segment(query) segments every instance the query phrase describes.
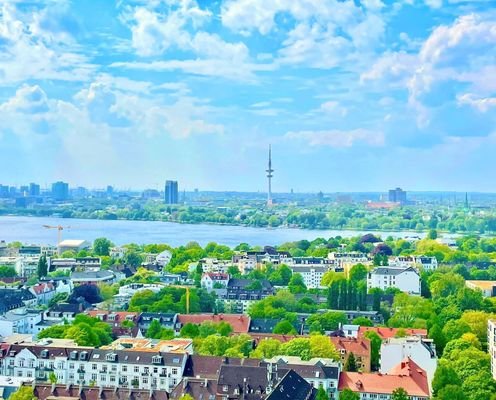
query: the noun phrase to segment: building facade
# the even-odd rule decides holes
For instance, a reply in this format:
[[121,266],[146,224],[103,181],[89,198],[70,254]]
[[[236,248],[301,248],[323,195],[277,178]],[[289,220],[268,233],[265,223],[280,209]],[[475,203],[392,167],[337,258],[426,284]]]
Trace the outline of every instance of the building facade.
[[167,180],[165,184],[165,195],[164,200],[166,204],[177,204],[179,203],[178,190],[178,183],[177,181]]
[[373,271],[369,272],[367,282],[368,289],[377,288],[384,290],[391,288],[396,288],[403,292],[414,295],[420,295],[421,291],[421,281],[419,271],[412,267],[405,268],[384,266],[386,267],[376,267]]

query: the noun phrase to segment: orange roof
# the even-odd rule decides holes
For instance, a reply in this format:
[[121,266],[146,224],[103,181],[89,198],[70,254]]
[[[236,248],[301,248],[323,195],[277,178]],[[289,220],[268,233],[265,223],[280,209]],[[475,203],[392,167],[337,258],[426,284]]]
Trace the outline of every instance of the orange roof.
[[32,288],[34,292],[38,295],[42,294],[46,291],[44,290],[54,290],[54,287],[52,283],[48,282],[49,283],[39,283],[33,286]]
[[352,352],[356,356],[370,356],[371,353],[370,342],[369,340],[365,338],[361,339],[336,337],[330,337],[331,341],[338,351],[344,349],[348,353]]
[[482,290],[491,290],[495,285],[496,287],[496,281],[486,280],[479,280],[481,281],[473,280],[467,280],[465,284],[469,287],[474,287],[478,288]]
[[229,323],[232,327],[234,333],[247,333],[249,329],[250,323],[250,317],[245,315],[237,314],[178,314],[177,320],[182,326],[188,323],[197,324],[201,324],[202,322],[209,321],[215,323],[225,322]]
[[340,374],[338,390],[350,389],[354,392],[362,393],[385,394],[391,394],[396,389],[401,387],[411,396],[426,397],[430,397],[428,379],[425,371],[421,368],[409,358],[406,358],[387,375],[370,373],[350,372],[343,372]]
[[358,336],[363,337],[365,333],[369,331],[373,331],[377,333],[383,340],[395,337],[399,329],[403,329],[408,336],[419,336],[427,339],[427,330],[425,329],[396,328],[382,327],[372,327],[360,326]]

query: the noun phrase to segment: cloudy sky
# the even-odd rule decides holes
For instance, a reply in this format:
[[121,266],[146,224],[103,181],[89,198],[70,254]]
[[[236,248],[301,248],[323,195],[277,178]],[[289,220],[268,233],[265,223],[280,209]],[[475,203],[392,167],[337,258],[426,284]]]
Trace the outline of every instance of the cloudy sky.
[[0,0],[0,183],[17,185],[36,180],[44,185],[60,179],[74,184],[100,188],[109,183],[119,188],[162,187],[164,179],[179,179],[181,189],[258,191],[265,188],[264,172],[269,142],[273,145],[274,191],[381,191],[397,185],[409,190],[496,191],[494,176],[496,145],[496,11],[493,0],[142,0],[28,1]]

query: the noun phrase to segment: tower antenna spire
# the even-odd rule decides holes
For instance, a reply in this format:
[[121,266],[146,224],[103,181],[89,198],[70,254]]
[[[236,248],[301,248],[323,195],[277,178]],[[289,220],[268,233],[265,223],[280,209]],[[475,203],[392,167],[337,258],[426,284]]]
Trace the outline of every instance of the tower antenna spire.
[[268,165],[268,169],[266,170],[267,174],[268,182],[268,189],[267,206],[272,206],[273,203],[272,196],[271,180],[272,180],[274,170],[272,169],[271,152],[271,146],[269,143],[269,152]]

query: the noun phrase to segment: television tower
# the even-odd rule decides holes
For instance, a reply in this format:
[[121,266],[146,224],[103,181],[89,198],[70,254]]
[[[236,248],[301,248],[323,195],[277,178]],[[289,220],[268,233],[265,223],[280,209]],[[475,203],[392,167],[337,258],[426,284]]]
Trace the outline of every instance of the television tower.
[[265,171],[267,172],[268,184],[268,191],[267,206],[272,206],[273,202],[272,199],[271,182],[271,178],[272,180],[274,170],[272,169],[271,156],[271,145],[269,145],[269,150],[268,169]]

